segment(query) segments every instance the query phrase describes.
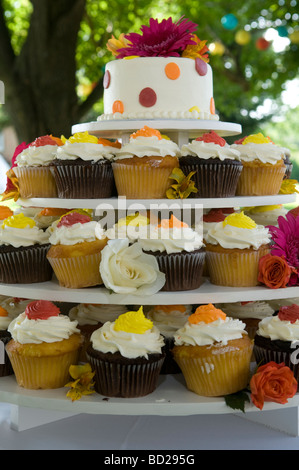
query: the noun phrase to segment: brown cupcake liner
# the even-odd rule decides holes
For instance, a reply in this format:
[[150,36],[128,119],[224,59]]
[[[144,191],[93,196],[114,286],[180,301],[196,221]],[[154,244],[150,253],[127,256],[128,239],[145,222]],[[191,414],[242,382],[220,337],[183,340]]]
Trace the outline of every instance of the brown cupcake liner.
[[146,253],[154,255],[157,259],[160,271],[165,273],[166,279],[165,283],[161,290],[164,291],[181,291],[197,289],[201,284],[203,267],[206,254],[204,248],[190,252],[185,251],[178,253],[167,254],[166,252],[154,252],[146,251]]
[[99,162],[93,163],[87,163],[81,164],[77,162],[70,161],[64,162],[56,162],[51,165],[50,169],[55,180],[59,198],[74,199],[80,198],[85,199],[107,198],[115,195],[115,186],[113,172],[111,162],[107,160],[100,160]]
[[[132,359],[120,358],[120,361],[105,359],[105,354],[93,354],[91,347],[87,351],[87,357],[93,371],[95,371],[95,390],[100,394],[109,397],[133,398],[145,396],[153,392],[156,388],[164,358],[164,354],[157,354],[150,356],[148,360],[142,358]],[[108,353],[107,356],[114,356]]]
[[44,282],[52,279],[53,272],[50,264],[48,261],[46,256],[50,246],[48,243],[43,245],[34,245],[27,247],[16,248],[10,247],[4,247],[0,249],[0,282],[10,284],[24,284]]
[[7,353],[5,349],[6,344],[11,340],[11,336],[9,332],[7,331],[0,331],[0,342],[2,342],[4,347],[3,346],[4,352],[4,362],[0,364],[0,377],[8,376],[14,374],[12,366],[9,358]]
[[279,192],[285,173],[285,166],[257,166],[244,165],[242,172],[237,185],[236,195],[241,196],[252,196],[275,195]]
[[50,167],[46,166],[42,166],[38,167],[14,167],[13,169],[18,179],[20,195],[23,198],[39,198],[37,197],[46,198],[53,198],[57,197],[57,190],[55,181],[50,170]]
[[195,186],[198,190],[197,193],[191,193],[189,197],[196,198],[207,198],[232,197],[236,195],[237,184],[242,171],[243,166],[240,162],[228,160],[220,161],[213,159],[203,160],[196,157],[180,157],[180,167],[186,176],[193,171],[197,172],[191,177],[195,182]]

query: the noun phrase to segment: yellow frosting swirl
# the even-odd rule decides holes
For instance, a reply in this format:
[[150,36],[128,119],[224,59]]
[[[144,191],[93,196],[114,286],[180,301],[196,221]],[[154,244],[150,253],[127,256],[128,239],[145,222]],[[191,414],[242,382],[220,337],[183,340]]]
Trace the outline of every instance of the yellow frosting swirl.
[[283,206],[281,205],[266,205],[264,206],[256,206],[252,208],[246,209],[250,212],[259,213],[266,212],[274,210],[279,209]]
[[143,311],[143,307],[141,306],[138,311],[130,311],[120,315],[115,321],[114,326],[114,331],[123,331],[129,333],[133,333],[142,334],[153,327],[153,322],[145,317]]
[[271,143],[271,140],[267,137],[265,137],[262,133],[258,133],[256,134],[252,134],[248,136],[243,140],[242,145],[244,145],[248,143],[262,144],[267,143]]
[[6,227],[5,226],[22,229],[29,227],[31,228],[35,226],[36,224],[34,220],[28,217],[24,216],[24,213],[19,213],[21,214],[13,215],[5,219],[2,224],[2,228]]
[[117,225],[119,227],[126,226],[130,225],[135,227],[144,226],[148,225],[150,221],[149,220],[146,216],[143,216],[138,213],[136,213],[127,216],[118,220]]
[[63,136],[61,136],[61,141],[62,139],[63,144],[65,144],[65,142],[74,143],[98,143],[98,138],[95,136],[89,134],[88,131],[84,131],[86,132],[82,132],[76,133],[73,135],[68,139],[67,139]]
[[230,225],[236,227],[249,229],[253,229],[256,227],[256,223],[249,217],[245,215],[243,211],[239,213],[233,213],[226,217],[223,222],[223,226]]

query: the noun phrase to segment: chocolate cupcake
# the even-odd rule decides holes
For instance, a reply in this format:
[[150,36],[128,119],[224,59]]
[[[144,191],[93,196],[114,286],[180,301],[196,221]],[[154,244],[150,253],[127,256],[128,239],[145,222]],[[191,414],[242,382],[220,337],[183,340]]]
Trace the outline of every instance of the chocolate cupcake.
[[191,172],[195,171],[193,178],[197,189],[197,193],[191,193],[190,197],[197,198],[208,198],[231,197],[235,196],[237,185],[243,166],[240,160],[238,151],[230,147],[227,142],[213,131],[211,131],[181,147],[181,156],[179,160],[180,167],[186,176]]
[[56,159],[52,163],[50,167],[51,171],[56,183],[58,193],[58,197],[67,199],[86,198],[90,199],[97,198],[105,198],[115,195],[115,185],[111,161],[116,151],[121,145],[117,142],[111,142],[105,139],[100,139],[85,132],[74,135],[67,140],[63,139],[64,145],[59,148],[56,155]]

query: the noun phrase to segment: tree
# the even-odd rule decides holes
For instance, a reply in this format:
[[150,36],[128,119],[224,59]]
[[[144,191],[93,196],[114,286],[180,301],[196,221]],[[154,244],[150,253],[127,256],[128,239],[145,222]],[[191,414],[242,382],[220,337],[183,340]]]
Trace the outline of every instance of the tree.
[[[268,97],[278,101],[286,81],[295,77],[298,71],[299,46],[292,42],[282,53],[275,53],[271,47],[263,51],[255,49],[255,41],[268,27],[287,26],[289,32],[294,30],[297,20],[294,2],[280,2],[281,6],[269,0],[261,2],[257,0],[235,0],[230,11],[238,18],[238,27],[233,30],[224,29],[220,19],[229,12],[227,0],[221,0],[200,3],[196,0],[179,0],[175,2],[155,0],[100,0],[0,0],[0,78],[5,84],[5,109],[21,140],[30,141],[46,133],[70,135],[72,124],[82,121],[94,119],[102,110],[102,81],[104,66],[113,57],[106,49],[107,41],[113,33],[116,37],[123,32],[138,31],[141,25],[147,23],[150,16],[162,19],[171,16],[178,20],[182,14],[198,24],[198,36],[209,43],[222,42],[225,51],[220,55],[212,55],[210,60],[214,75],[214,93],[218,113],[223,121],[239,122],[247,134],[263,122],[254,118],[251,113]],[[236,29],[247,29],[251,35],[251,42],[242,46],[235,41]]]

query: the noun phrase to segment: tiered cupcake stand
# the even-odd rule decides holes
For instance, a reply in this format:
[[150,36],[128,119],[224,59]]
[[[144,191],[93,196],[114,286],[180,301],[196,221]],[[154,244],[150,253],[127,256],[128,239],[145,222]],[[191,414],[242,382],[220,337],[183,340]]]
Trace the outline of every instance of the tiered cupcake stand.
[[[66,396],[67,389],[43,390],[26,390],[17,385],[14,376],[0,378],[0,401],[11,404],[11,427],[19,431],[81,413],[121,415],[147,415],[176,416],[222,414],[237,414],[243,418],[263,424],[295,436],[299,436],[299,393],[285,404],[266,403],[262,412],[249,403],[245,408],[245,413],[229,408],[222,397],[210,398],[199,396],[187,390],[181,374],[161,376],[157,389],[150,395],[136,399],[108,398],[95,393],[72,403]],[[61,287],[54,278],[51,282],[23,285],[0,284],[0,294],[10,296],[76,303],[106,303],[132,305],[162,305],[217,303],[279,299],[299,297],[299,287],[292,287],[281,289],[269,289],[261,286],[246,288],[234,288],[212,285],[208,279],[203,279],[202,285],[196,290],[181,292],[160,292],[146,299],[132,295],[111,294],[105,287],[95,287],[83,289],[69,289]],[[114,198],[98,200],[76,199],[35,199],[19,200],[18,204],[23,206],[40,207],[86,208],[96,211],[126,209],[131,212],[145,208],[189,208],[193,209],[231,207],[235,208],[262,205],[287,204],[296,201],[296,194],[258,197],[240,197],[220,199],[152,200],[127,200],[123,198]],[[119,121],[115,120],[86,123],[73,126],[72,133],[85,131],[98,136],[127,140],[129,135],[145,125],[158,129],[180,145],[205,132],[214,130],[223,136],[240,134],[241,129],[240,125],[213,121],[150,121]]]

